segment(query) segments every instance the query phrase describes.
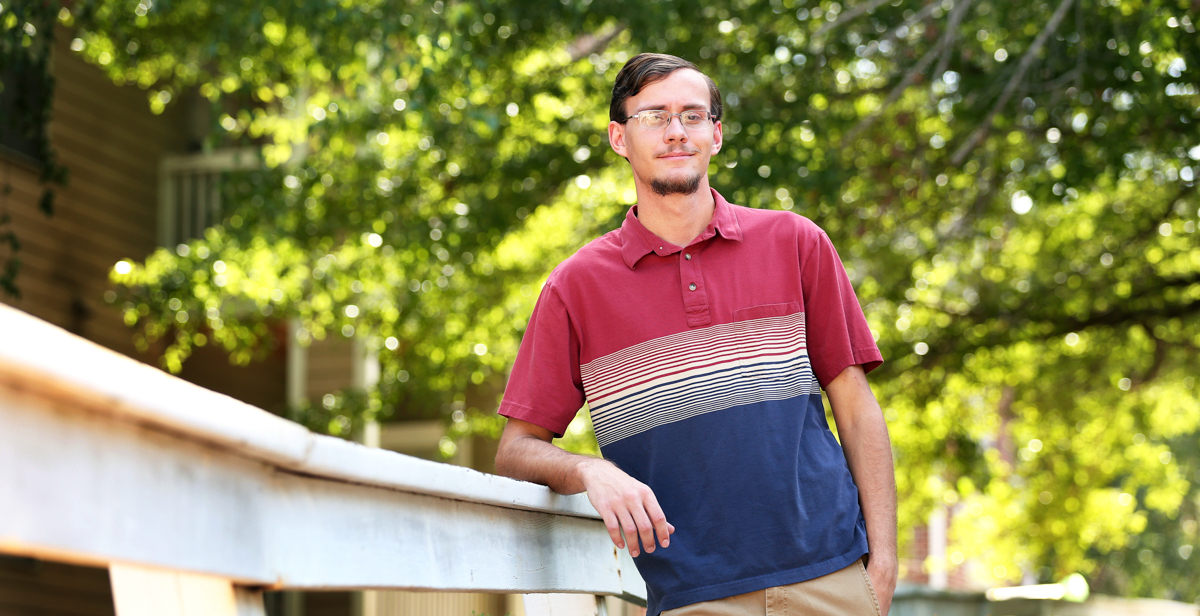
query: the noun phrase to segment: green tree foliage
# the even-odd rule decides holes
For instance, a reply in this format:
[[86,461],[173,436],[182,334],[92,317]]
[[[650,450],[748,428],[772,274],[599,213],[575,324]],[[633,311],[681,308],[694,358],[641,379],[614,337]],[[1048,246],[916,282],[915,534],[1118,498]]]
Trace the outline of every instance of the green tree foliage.
[[495,430],[487,420],[539,287],[551,266],[598,232],[614,227],[633,197],[627,167],[604,144],[608,90],[621,63],[639,51],[665,51],[693,59],[718,82],[726,96],[725,147],[710,169],[714,185],[737,204],[793,210],[818,222],[838,245],[888,362],[872,378],[893,432],[904,528],[920,522],[935,504],[956,508],[951,560],[969,559],[985,582],[1007,583],[1029,574],[1046,581],[1080,570],[1105,591],[1194,600],[1200,592],[1196,567],[1200,411],[1195,380],[1200,292],[1196,183],[1200,153],[1200,48],[1196,5],[1175,0],[923,1],[743,0],[696,3],[565,0],[551,3],[304,0],[279,6],[182,0],[93,0],[76,4],[77,47],[118,82],[139,84],[157,109],[194,88],[217,109],[211,145],[261,145],[267,168],[229,182],[224,222],[194,242],[121,268],[119,304],[144,341],[167,339],[166,367],[177,369],[194,344],[217,343],[244,362],[273,345],[281,318],[299,318],[303,336],[364,335],[379,345],[385,376],[380,390],[334,411],[355,420],[395,410],[453,415],[456,430]]
[[[67,185],[67,173],[65,168],[57,164],[54,150],[50,145],[46,127],[49,120],[54,81],[48,70],[54,27],[59,10],[56,2],[29,2],[16,4],[7,10],[0,3],[0,136],[3,146],[16,148],[20,156],[27,157],[40,167],[40,181],[45,187],[38,203],[41,212],[49,217],[53,213],[55,193],[52,185]],[[5,209],[0,209],[0,244],[7,254],[0,263],[0,292],[7,296],[20,298],[20,291],[16,281],[22,264],[18,254],[22,245],[13,228],[11,216]],[[0,199],[4,198],[13,190],[7,179],[0,181]]]

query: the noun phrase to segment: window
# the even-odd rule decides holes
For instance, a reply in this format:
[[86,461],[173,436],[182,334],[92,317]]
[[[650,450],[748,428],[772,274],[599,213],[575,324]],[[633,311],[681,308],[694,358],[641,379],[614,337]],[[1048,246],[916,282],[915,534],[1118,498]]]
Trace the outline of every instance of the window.
[[49,105],[53,84],[52,79],[47,73],[46,58],[32,53],[15,53],[0,61],[0,147],[5,154],[26,162],[39,165],[45,162],[46,152],[45,145]]

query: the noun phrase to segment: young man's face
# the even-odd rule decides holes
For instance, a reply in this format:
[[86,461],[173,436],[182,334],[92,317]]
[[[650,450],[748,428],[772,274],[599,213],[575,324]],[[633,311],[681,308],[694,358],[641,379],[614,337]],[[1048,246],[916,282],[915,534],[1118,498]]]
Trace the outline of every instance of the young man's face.
[[[706,176],[711,156],[720,150],[722,139],[721,123],[712,119],[699,127],[685,128],[679,117],[672,117],[665,128],[647,129],[635,118],[624,123],[610,122],[609,129],[610,142],[615,152],[629,160],[638,185],[661,195],[695,193]],[[710,95],[706,81],[698,71],[680,68],[661,80],[645,86],[625,103],[625,113],[629,115],[648,110],[666,110],[672,114],[688,110],[710,110]]]

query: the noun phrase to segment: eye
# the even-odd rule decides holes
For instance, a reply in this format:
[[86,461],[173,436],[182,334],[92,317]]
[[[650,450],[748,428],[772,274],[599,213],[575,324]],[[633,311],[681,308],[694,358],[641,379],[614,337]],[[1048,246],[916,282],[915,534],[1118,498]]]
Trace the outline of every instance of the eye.
[[683,122],[690,125],[697,125],[704,121],[705,117],[705,113],[700,111],[687,111],[680,115]]
[[664,124],[668,116],[667,111],[655,110],[650,111],[645,111],[638,114],[643,118],[643,123],[652,128],[660,126]]

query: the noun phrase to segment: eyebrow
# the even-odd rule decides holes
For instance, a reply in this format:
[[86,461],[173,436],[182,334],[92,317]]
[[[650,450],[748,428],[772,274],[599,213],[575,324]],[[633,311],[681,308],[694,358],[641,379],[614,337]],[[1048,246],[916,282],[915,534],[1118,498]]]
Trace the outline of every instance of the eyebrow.
[[[651,110],[665,110],[667,106],[660,103],[650,104],[639,106],[635,111],[635,113]],[[703,110],[708,109],[708,105],[697,103],[683,105],[683,110],[696,110],[698,109]]]

